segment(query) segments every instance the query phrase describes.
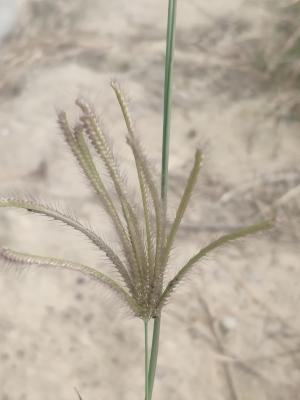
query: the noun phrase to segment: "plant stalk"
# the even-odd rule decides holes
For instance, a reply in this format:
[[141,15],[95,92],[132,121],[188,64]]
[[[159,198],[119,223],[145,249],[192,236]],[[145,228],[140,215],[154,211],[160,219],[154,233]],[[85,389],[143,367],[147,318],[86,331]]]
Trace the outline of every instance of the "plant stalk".
[[154,319],[153,332],[151,350],[151,354],[149,368],[148,374],[149,396],[149,400],[153,399],[152,398],[154,383],[158,356],[159,344],[160,328],[161,316],[159,315]]
[[[177,2],[178,0],[169,0],[168,13],[167,35],[166,42],[165,72],[164,95],[163,131],[162,160],[161,185],[161,197],[164,204],[164,208],[166,213],[168,182],[169,158],[170,134],[171,119],[172,97],[173,67],[175,36]],[[148,384],[149,400],[153,399],[152,398],[158,355],[161,319],[161,315],[158,315],[154,320],[153,331],[150,360],[148,374]]]
[[149,381],[148,368],[149,364],[148,349],[148,320],[145,320],[144,323],[144,328],[145,346],[145,399],[148,400],[149,400]]
[[176,14],[177,4],[177,0],[169,0],[167,33],[166,46],[165,69],[164,94],[163,135],[162,160],[161,190],[161,196],[164,202],[167,203],[168,175],[169,156],[170,134],[171,117],[172,97],[173,69],[174,50],[175,40]]

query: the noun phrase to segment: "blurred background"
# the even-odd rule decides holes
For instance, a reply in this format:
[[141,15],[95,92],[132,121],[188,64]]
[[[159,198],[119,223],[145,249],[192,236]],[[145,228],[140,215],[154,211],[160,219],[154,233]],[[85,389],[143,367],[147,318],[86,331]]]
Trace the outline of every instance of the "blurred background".
[[[154,394],[154,399],[257,400],[300,400],[300,332],[299,303],[300,139],[300,1],[260,0],[190,0],[178,2],[174,95],[170,161],[170,216],[174,213],[197,146],[204,150],[205,160],[199,185],[183,224],[169,270],[170,277],[194,251],[222,233],[259,220],[275,208],[279,217],[274,231],[230,245],[204,261],[177,291],[163,314],[158,374]],[[164,58],[167,0],[72,0],[0,0],[0,195],[20,193],[43,199],[48,204],[63,205],[110,239],[112,234],[101,209],[65,145],[56,123],[56,110],[64,108],[75,121],[78,114],[73,101],[80,94],[92,101],[104,121],[129,182],[135,184],[134,165],[125,142],[126,129],[110,86],[111,77],[118,79],[127,93],[140,139],[158,173],[160,168]],[[143,395],[143,322],[134,319],[103,289],[74,273],[31,269],[25,272],[9,268],[0,262],[0,400],[75,400],[77,387],[84,400],[108,399],[141,400]],[[54,222],[19,211],[1,209],[0,214],[0,245],[21,251],[64,258],[105,268],[104,261],[81,236]]]

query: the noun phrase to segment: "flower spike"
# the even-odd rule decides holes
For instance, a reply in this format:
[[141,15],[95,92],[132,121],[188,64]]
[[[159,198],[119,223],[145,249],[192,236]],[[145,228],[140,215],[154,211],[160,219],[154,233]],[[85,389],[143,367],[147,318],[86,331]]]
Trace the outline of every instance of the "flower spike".
[[[19,267],[26,265],[61,268],[77,271],[97,281],[112,290],[134,314],[145,321],[158,316],[177,286],[191,269],[195,267],[200,260],[212,251],[230,242],[255,233],[269,229],[273,226],[273,220],[266,221],[246,227],[224,235],[203,248],[190,259],[169,282],[164,282],[166,268],[168,267],[169,256],[198,179],[202,162],[202,152],[196,149],[194,163],[178,206],[175,218],[167,232],[165,205],[161,198],[151,168],[138,139],[135,131],[127,102],[119,84],[112,82],[112,87],[116,95],[128,131],[127,142],[133,154],[141,197],[141,214],[129,195],[116,158],[101,123],[91,105],[82,99],[75,101],[81,112],[79,119],[74,128],[70,127],[66,114],[62,111],[58,113],[58,123],[65,140],[92,187],[110,219],[117,234],[118,246],[121,250],[119,254],[104,241],[101,236],[74,218],[56,209],[30,199],[8,198],[0,198],[0,207],[8,207],[19,208],[54,219],[80,232],[92,242],[100,252],[104,253],[112,266],[118,273],[118,279],[114,279],[93,268],[78,263],[51,258],[30,255],[0,248],[0,258]],[[92,153],[93,148],[96,151],[112,185],[106,185],[101,172],[95,162]],[[116,197],[110,192],[109,187],[113,187]],[[139,218],[140,213],[143,217]]]

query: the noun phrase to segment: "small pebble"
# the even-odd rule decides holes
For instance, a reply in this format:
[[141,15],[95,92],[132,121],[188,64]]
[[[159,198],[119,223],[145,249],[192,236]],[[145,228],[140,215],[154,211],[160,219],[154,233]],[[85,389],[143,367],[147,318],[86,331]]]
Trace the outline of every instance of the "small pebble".
[[230,316],[224,316],[220,321],[220,329],[222,333],[222,334],[226,335],[236,330],[237,326],[237,321],[234,317]]

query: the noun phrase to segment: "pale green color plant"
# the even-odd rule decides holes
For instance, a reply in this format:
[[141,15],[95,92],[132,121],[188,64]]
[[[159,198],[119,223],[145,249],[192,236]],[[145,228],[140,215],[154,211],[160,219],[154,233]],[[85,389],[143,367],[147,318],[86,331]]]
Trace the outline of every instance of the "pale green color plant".
[[[143,320],[145,337],[145,400],[151,400],[152,396],[158,352],[161,312],[175,289],[200,260],[212,251],[232,241],[272,227],[272,221],[268,220],[242,228],[222,236],[200,250],[184,264],[169,282],[164,281],[170,255],[177,233],[191,197],[198,178],[202,161],[202,152],[197,149],[195,153],[194,162],[170,229],[167,229],[167,190],[172,78],[176,7],[176,0],[169,0],[169,10],[165,72],[164,123],[161,192],[159,190],[146,156],[135,133],[131,117],[125,97],[118,83],[114,81],[111,85],[117,97],[128,131],[127,142],[133,154],[141,196],[141,203],[136,207],[127,191],[117,159],[112,150],[101,123],[91,105],[83,99],[77,99],[76,104],[82,112],[75,126],[71,128],[65,111],[58,112],[58,123],[65,140],[85,175],[90,185],[98,196],[99,202],[106,212],[117,234],[121,251],[117,252],[102,239],[100,235],[70,215],[31,199],[9,198],[0,198],[0,207],[12,207],[25,209],[32,213],[39,214],[52,218],[82,233],[105,255],[112,268],[118,273],[119,279],[112,278],[97,269],[71,261],[26,254],[4,248],[0,248],[0,254],[5,261],[21,266],[32,265],[60,268],[78,271],[112,290],[135,316]],[[99,171],[91,153],[92,148],[96,152],[112,184],[114,193],[110,192]],[[154,319],[151,353],[149,358],[148,328],[150,319]],[[138,207],[142,209],[143,219],[139,218]]]

